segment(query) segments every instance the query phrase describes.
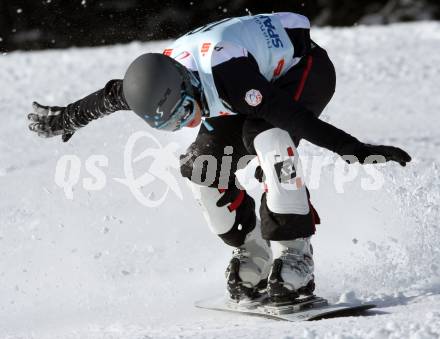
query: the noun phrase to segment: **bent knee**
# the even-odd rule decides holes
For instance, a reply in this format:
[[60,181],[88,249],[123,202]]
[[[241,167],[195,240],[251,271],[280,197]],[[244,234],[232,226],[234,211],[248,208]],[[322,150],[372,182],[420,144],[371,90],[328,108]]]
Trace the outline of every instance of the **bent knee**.
[[315,223],[313,211],[311,210],[306,214],[296,214],[292,213],[286,214],[275,213],[271,211],[267,205],[266,196],[266,192],[262,198],[260,209],[261,224],[262,238],[268,240],[280,241],[287,240],[291,240],[299,238],[309,237],[315,233]]

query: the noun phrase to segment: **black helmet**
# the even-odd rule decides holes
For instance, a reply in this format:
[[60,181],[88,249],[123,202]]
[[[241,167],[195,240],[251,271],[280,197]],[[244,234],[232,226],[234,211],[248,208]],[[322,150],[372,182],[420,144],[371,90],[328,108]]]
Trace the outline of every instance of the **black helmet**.
[[125,75],[123,82],[123,90],[125,98],[130,108],[150,125],[154,128],[172,131],[178,130],[195,117],[196,99],[200,92],[200,82],[190,71],[173,59],[162,54],[154,53],[148,53],[140,56],[131,63]]

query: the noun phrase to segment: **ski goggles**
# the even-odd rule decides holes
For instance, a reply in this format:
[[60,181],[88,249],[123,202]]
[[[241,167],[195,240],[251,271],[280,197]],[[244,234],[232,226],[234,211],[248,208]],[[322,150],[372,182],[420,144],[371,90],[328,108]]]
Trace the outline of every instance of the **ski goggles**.
[[[189,72],[185,68],[182,72],[183,81],[182,86],[181,97],[172,110],[169,119],[161,125],[155,128],[168,131],[176,131],[187,125],[195,118],[197,106],[195,96],[195,91],[201,91],[201,84],[197,77],[190,70]],[[178,67],[184,67],[179,65],[178,65]]]
[[195,118],[196,114],[196,100],[192,96],[188,95],[183,95],[182,97],[175,106],[172,111],[171,116],[166,122],[161,125],[156,128],[158,129],[168,131],[176,131],[187,125]]

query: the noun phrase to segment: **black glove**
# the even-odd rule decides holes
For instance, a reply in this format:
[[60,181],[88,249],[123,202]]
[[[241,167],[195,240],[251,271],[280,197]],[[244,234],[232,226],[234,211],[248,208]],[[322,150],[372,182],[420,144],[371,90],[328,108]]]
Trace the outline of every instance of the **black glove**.
[[62,141],[67,142],[72,136],[75,131],[68,122],[65,117],[66,107],[60,107],[54,106],[50,107],[41,105],[37,102],[33,102],[33,113],[28,114],[29,125],[29,129],[37,134],[38,136],[47,138],[62,135]]
[[[354,149],[353,153],[348,155],[353,155],[358,159],[353,159],[358,161],[362,164],[367,163],[377,163],[384,162],[383,159],[386,161],[393,161],[397,162],[402,166],[406,166],[406,163],[411,161],[410,155],[402,149],[392,146],[378,145],[374,145],[359,143]],[[368,159],[366,158],[373,155],[382,156],[382,161],[378,157],[377,159],[373,158]],[[351,163],[350,159],[346,158],[347,162]]]
[[35,102],[33,104],[34,112],[28,115],[28,118],[31,122],[29,126],[30,130],[35,132],[42,137],[51,137],[61,135],[64,142],[68,141],[76,130],[83,127],[92,121],[103,117],[119,110],[130,110],[123,95],[123,80],[110,80],[103,89],[97,91],[89,95],[82,99],[70,104],[65,107],[55,107],[43,106]]

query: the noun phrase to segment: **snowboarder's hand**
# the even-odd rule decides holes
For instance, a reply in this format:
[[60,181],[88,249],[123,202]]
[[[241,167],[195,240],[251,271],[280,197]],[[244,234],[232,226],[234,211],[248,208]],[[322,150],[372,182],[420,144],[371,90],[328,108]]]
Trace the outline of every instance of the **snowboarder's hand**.
[[52,107],[40,105],[39,103],[33,101],[33,113],[28,114],[29,125],[29,129],[37,134],[38,136],[47,138],[55,136],[62,135],[62,141],[66,142],[73,136],[74,131],[65,129],[65,120],[63,116],[65,111],[65,107],[60,107],[52,106]]
[[[389,161],[393,161],[397,162],[402,166],[406,166],[406,163],[410,162],[411,158],[409,154],[403,150],[397,147],[391,146],[363,144],[362,142],[356,149],[353,155],[355,156],[360,163],[379,163]],[[350,163],[349,159],[346,161]],[[379,160],[381,156],[382,160]],[[373,157],[378,156],[380,157]]]

